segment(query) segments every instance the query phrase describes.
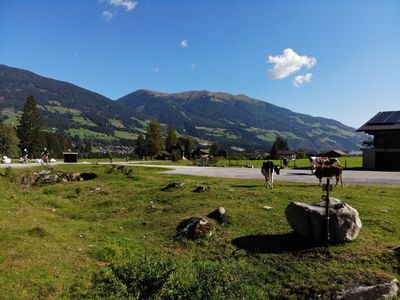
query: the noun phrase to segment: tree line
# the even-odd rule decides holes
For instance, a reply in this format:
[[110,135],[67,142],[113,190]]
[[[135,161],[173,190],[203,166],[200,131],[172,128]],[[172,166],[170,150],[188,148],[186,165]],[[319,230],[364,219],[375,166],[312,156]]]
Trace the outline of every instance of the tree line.
[[37,109],[37,104],[33,96],[28,96],[24,105],[22,113],[19,119],[19,124],[15,129],[1,121],[0,122],[0,152],[1,156],[16,157],[20,157],[24,149],[27,149],[29,158],[38,158],[45,147],[51,150],[50,154],[58,158],[66,148],[72,147],[70,141],[62,134],[45,130],[42,125],[42,117]]
[[[40,157],[39,156],[44,147],[50,149],[50,154],[54,157],[60,157],[65,149],[71,149],[79,151],[80,155],[84,157],[93,157],[91,141],[83,141],[71,140],[62,133],[48,131],[43,128],[42,121],[42,117],[37,109],[37,104],[33,96],[28,96],[24,105],[22,113],[19,119],[19,124],[15,129],[0,120],[0,156],[6,155],[10,157],[19,157],[24,148],[28,150],[30,158]],[[149,122],[146,132],[140,133],[136,141],[136,146],[133,155],[139,158],[168,158],[176,161],[182,159],[196,159],[201,157],[204,153],[196,139],[190,136],[178,135],[176,130],[173,125],[168,125],[164,139],[163,128],[157,120],[153,119]],[[278,137],[271,149],[271,157],[276,157],[278,151],[288,149],[286,141],[282,138]],[[213,143],[210,148],[208,154],[213,157],[227,157],[228,153],[226,149],[221,148],[217,143]]]

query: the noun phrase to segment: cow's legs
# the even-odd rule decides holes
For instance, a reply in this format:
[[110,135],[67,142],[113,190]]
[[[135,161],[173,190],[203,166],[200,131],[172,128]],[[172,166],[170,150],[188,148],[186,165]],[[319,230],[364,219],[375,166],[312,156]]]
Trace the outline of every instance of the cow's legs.
[[273,189],[273,183],[274,171],[272,170],[271,169],[270,178],[271,189]]

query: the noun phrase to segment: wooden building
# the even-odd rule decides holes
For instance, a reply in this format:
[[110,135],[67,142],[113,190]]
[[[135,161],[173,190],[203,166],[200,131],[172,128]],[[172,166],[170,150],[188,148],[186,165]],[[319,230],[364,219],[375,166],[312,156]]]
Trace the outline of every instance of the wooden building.
[[379,112],[372,118],[357,130],[374,136],[373,143],[373,148],[363,149],[363,165],[364,169],[372,170],[391,171],[400,171],[400,111],[388,111],[384,112]]

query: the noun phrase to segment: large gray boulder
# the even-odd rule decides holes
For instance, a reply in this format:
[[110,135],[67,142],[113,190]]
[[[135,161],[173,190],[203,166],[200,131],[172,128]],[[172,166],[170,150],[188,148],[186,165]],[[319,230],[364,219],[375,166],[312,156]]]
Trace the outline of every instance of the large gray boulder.
[[[323,199],[319,202],[311,204],[306,204],[299,202],[291,202],[285,210],[285,214],[288,222],[295,232],[316,242],[320,242],[324,240],[325,234],[325,199]],[[362,226],[358,211],[349,205],[336,198],[330,197],[330,220],[329,224],[330,228],[330,241],[336,243],[355,240],[361,230]]]

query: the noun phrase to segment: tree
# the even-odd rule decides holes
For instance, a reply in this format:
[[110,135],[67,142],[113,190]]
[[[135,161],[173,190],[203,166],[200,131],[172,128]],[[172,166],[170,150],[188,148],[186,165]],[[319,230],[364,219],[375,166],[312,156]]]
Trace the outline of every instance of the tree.
[[19,142],[14,128],[10,126],[6,125],[1,122],[0,123],[0,156],[4,156],[5,155],[9,157],[19,157],[20,152],[18,148],[18,144]]
[[146,135],[146,154],[150,156],[155,156],[160,155],[165,148],[165,146],[162,134],[162,129],[160,124],[154,119],[152,119],[149,124],[148,127]]
[[178,140],[175,128],[173,125],[169,125],[167,129],[167,136],[165,142],[165,147],[167,150],[168,151],[177,144]]
[[136,141],[136,143],[135,154],[140,157],[142,157],[146,156],[146,142],[144,137],[142,133],[140,133]]
[[36,108],[36,102],[33,96],[28,96],[25,105],[24,105],[22,114],[19,121],[20,124],[17,127],[17,135],[20,141],[19,146],[21,150],[27,148],[29,152],[35,156],[39,156],[41,148],[40,140],[42,125],[42,119],[40,114]]
[[213,143],[210,148],[209,154],[211,155],[209,156],[217,157],[220,150],[219,145],[217,143]]
[[281,137],[277,137],[277,138],[272,146],[270,153],[272,159],[278,159],[278,152],[288,150],[288,145],[286,141],[286,140]]
[[[43,131],[42,134],[43,141],[43,145],[49,149],[51,157],[61,158],[62,157],[62,153],[68,148],[68,141],[62,134],[55,132],[51,132]],[[82,148],[78,148],[80,155],[84,156],[87,152],[85,148],[82,143]]]

